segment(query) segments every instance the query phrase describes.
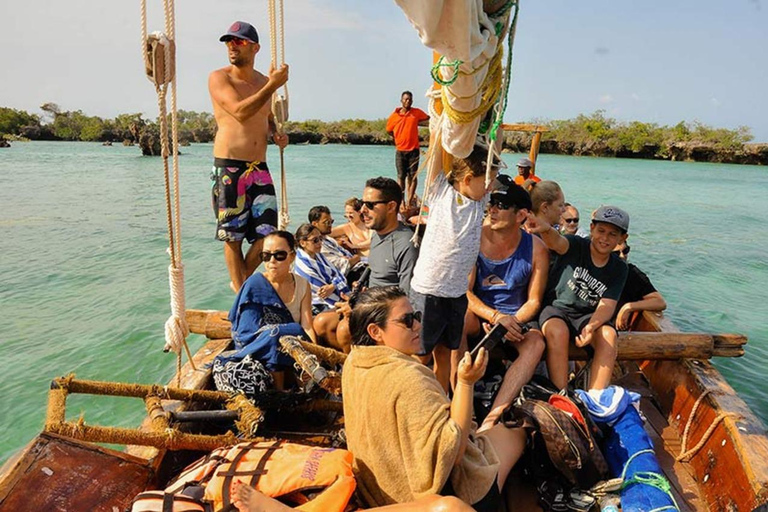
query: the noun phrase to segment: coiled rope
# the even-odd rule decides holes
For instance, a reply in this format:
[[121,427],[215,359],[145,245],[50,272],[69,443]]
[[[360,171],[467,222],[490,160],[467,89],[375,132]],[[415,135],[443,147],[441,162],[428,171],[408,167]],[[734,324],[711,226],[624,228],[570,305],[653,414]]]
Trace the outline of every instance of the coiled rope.
[[738,417],[733,413],[721,413],[714,419],[697,444],[693,448],[686,450],[688,439],[689,431],[698,408],[701,403],[706,396],[711,393],[712,389],[705,389],[697,399],[692,409],[685,426],[683,436],[681,442],[681,453],[676,457],[676,461],[681,462],[686,462],[691,458],[702,448],[721,421],[727,417]]
[[[268,5],[270,32],[271,66],[275,69],[285,64],[284,29],[284,9],[283,0],[279,0],[279,8],[276,8],[276,0],[269,0]],[[287,121],[289,116],[288,108],[289,102],[287,83],[282,86],[283,94],[273,93],[271,101],[271,108],[274,119],[277,134],[284,134],[284,125]],[[287,184],[284,161],[284,149],[280,147],[280,170],[281,192],[279,218],[278,226],[280,230],[286,229],[290,223],[290,219],[288,203]],[[278,44],[280,50],[278,55]]]
[[[185,315],[184,269],[182,261],[178,148],[178,129],[175,61],[175,11],[174,0],[163,0],[165,27],[165,33],[156,32],[148,36],[147,31],[147,13],[146,0],[140,0],[142,51],[146,72],[150,81],[154,84],[158,100],[161,153],[163,160],[167,222],[169,242],[168,252],[170,257],[169,274],[169,281],[171,300],[171,315],[165,324],[165,351],[172,350],[177,354],[177,384],[180,388],[181,376],[181,349],[185,349],[191,365],[196,370],[186,339],[189,333]],[[169,149],[167,99],[169,84],[171,101],[171,147]],[[168,158],[172,154],[173,181],[172,191]],[[162,70],[158,63],[162,59]]]

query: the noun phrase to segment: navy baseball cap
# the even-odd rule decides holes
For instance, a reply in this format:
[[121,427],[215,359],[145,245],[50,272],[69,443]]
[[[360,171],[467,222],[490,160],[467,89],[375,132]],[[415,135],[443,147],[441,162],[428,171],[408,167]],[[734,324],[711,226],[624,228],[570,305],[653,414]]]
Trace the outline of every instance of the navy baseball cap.
[[220,37],[220,41],[225,42],[233,38],[237,38],[249,41],[252,43],[259,43],[259,37],[255,28],[249,23],[241,21],[236,21],[231,25],[226,33]]

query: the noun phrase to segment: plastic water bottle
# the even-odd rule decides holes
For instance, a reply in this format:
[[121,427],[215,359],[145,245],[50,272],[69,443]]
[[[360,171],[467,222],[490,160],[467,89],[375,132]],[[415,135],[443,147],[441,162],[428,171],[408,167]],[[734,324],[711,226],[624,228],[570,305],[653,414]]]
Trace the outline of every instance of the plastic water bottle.
[[620,496],[613,494],[607,494],[599,501],[600,511],[603,512],[619,512],[621,503]]

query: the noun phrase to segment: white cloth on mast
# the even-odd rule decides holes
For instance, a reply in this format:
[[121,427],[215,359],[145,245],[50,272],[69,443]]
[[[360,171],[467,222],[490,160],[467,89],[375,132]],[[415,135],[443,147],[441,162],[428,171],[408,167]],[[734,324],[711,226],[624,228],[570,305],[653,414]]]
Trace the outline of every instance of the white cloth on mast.
[[[478,91],[486,77],[489,63],[496,51],[498,40],[493,23],[483,10],[483,0],[395,0],[417,31],[423,44],[441,55],[448,61],[461,60],[460,73],[454,83],[448,87],[448,99],[455,110],[469,112],[479,107],[482,98]],[[430,130],[434,133],[440,128],[442,147],[456,158],[466,158],[474,147],[481,116],[476,117],[469,123],[454,123],[445,112],[439,118],[430,120]],[[440,71],[443,80],[450,80],[454,73],[453,67],[443,67]]]

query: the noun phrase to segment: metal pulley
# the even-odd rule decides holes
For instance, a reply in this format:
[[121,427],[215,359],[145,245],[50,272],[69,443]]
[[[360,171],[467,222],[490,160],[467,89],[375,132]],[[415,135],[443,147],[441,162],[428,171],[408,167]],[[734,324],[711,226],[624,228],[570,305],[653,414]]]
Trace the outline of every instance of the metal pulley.
[[[147,37],[147,41],[145,49],[146,54],[145,63],[145,72],[149,80],[157,86],[169,84],[173,79],[175,75],[175,42],[160,32],[153,32]],[[166,68],[166,56],[170,58],[169,64]]]

